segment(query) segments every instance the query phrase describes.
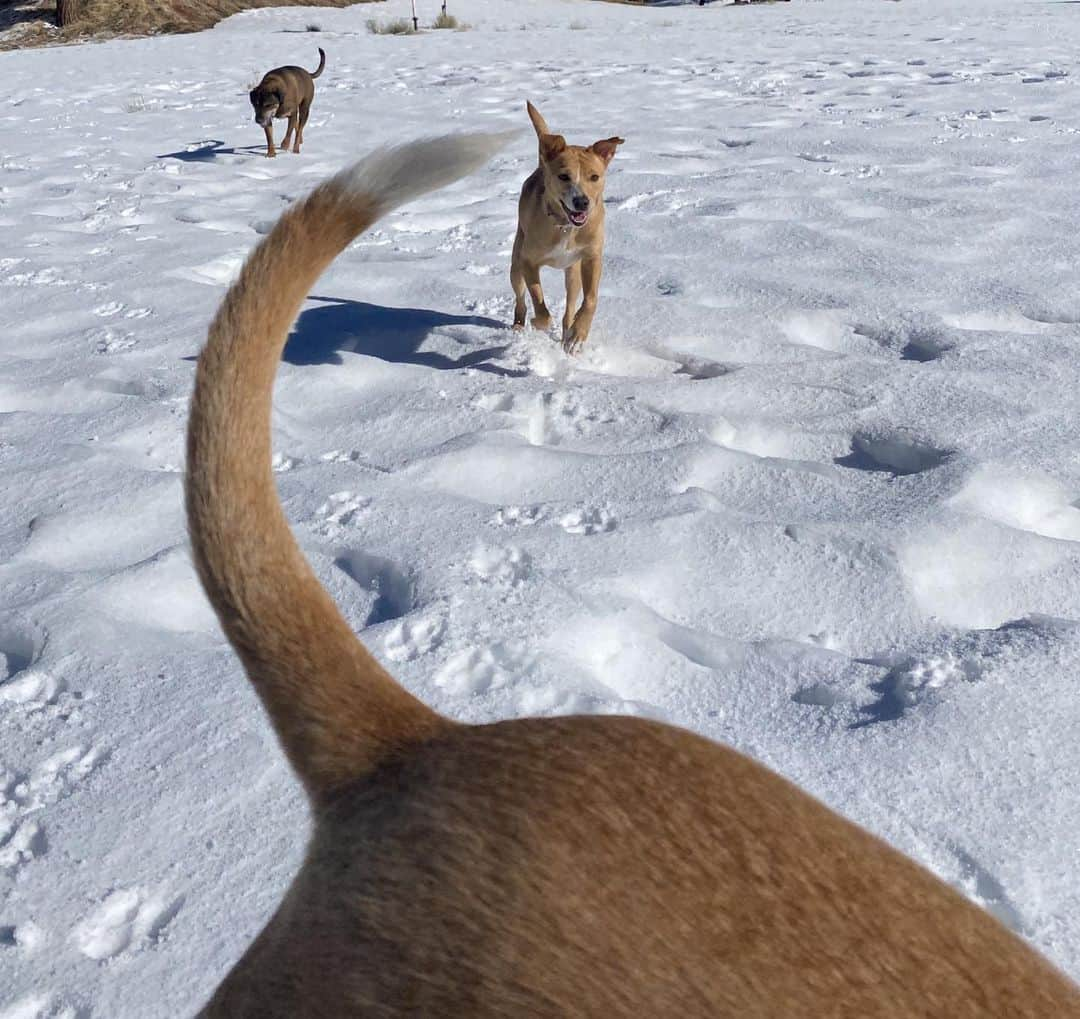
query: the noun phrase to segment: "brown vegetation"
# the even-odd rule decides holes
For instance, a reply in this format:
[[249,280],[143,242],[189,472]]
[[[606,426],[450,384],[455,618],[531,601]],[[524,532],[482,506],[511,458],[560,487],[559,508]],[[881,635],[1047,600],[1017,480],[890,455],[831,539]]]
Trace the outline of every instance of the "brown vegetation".
[[137,36],[161,33],[195,32],[209,28],[224,18],[244,10],[273,6],[344,7],[378,0],[74,0],[21,0],[0,14],[0,50],[34,45],[127,35]]

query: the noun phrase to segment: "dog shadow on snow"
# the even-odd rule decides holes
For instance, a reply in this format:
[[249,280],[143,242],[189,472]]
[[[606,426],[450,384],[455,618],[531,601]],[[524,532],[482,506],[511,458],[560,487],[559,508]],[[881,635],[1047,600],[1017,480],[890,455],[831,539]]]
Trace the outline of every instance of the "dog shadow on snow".
[[312,295],[308,300],[320,303],[303,311],[296,322],[283,351],[282,359],[291,365],[343,364],[342,351],[372,356],[388,362],[415,364],[442,370],[470,368],[508,377],[519,377],[528,373],[490,363],[508,349],[509,343],[476,349],[470,347],[465,338],[461,338],[462,354],[457,357],[421,348],[432,331],[439,328],[470,327],[506,329],[505,323],[485,317],[455,315],[424,309],[386,307],[363,302]]
[[162,154],[155,157],[160,160],[173,159],[183,162],[212,162],[221,156],[244,155],[251,153],[265,153],[266,149],[265,143],[254,144],[245,146],[227,146],[223,140],[209,139],[190,146],[182,150]]

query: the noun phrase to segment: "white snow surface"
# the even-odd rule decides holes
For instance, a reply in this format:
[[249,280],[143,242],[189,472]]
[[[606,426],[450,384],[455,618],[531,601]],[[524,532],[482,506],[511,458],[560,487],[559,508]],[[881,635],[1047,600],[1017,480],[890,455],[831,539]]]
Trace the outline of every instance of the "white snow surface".
[[[427,703],[464,721],[567,712],[636,713],[686,726],[751,754],[917,859],[999,916],[1074,976],[1080,976],[1080,414],[1080,73],[1080,5],[1004,0],[800,0],[771,6],[650,9],[563,0],[462,0],[450,7],[471,29],[405,38],[371,35],[364,23],[407,14],[406,0],[344,10],[271,10],[234,17],[208,33],[0,54],[0,309],[0,954],[0,1015],[6,1019],[162,1019],[193,1014],[266,920],[302,857],[307,820],[303,798],[193,576],[182,513],[183,437],[194,362],[211,315],[244,256],[292,199],[376,146],[449,131],[527,129],[526,97],[573,143],[624,136],[608,177],[606,270],[593,335],[574,361],[547,334],[512,332],[508,266],[519,186],[537,160],[529,130],[473,176],[395,212],[341,256],[307,301],[282,362],[273,421],[281,495],[301,545],[363,639]],[[245,92],[272,65],[317,62],[316,43],[328,50],[302,155],[266,160]],[[553,306],[562,307],[561,273],[545,276]]]

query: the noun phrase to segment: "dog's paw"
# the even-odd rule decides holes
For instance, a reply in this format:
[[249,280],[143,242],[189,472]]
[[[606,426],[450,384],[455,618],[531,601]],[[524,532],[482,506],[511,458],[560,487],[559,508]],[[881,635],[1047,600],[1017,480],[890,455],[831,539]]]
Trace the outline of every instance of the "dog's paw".
[[564,330],[561,342],[562,347],[567,354],[572,356],[578,353],[586,340],[587,336],[581,334],[572,327]]
[[276,150],[271,150],[266,153],[266,157],[269,158],[275,158],[277,153],[276,154]]
[[551,326],[551,319],[549,316],[545,317],[537,316],[531,320],[531,324],[534,329],[545,332],[549,330]]

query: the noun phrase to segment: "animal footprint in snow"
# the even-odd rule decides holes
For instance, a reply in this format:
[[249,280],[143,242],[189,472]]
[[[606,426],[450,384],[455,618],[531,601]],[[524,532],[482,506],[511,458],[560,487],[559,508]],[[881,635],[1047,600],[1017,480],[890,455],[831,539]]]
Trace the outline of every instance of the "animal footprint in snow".
[[502,267],[485,263],[479,263],[471,262],[462,266],[463,271],[478,276],[487,276],[496,275],[502,272]]
[[320,460],[324,462],[337,463],[346,463],[358,461],[361,457],[360,451],[354,450],[331,450],[321,455]]
[[434,677],[435,685],[445,689],[450,693],[462,695],[476,695],[504,686],[514,671],[518,671],[525,665],[520,647],[509,644],[496,644],[489,646],[468,648],[452,656]]
[[485,394],[476,399],[473,405],[480,409],[489,412],[509,412],[513,409],[515,402],[513,395],[508,393],[500,393],[498,394]]
[[531,560],[527,553],[514,545],[500,548],[490,548],[480,547],[474,552],[470,565],[477,576],[486,581],[500,582],[513,585],[519,583],[529,575],[531,568]]
[[445,620],[441,617],[428,616],[415,619],[404,619],[397,623],[386,636],[384,644],[386,654],[391,660],[399,662],[408,661],[428,653],[440,645],[445,628]]
[[129,309],[123,302],[113,301],[101,305],[94,309],[94,314],[100,317],[113,317],[123,312],[125,318],[138,319],[151,315],[151,309],[143,307]]
[[614,531],[616,524],[616,519],[598,507],[571,512],[560,519],[559,524],[567,533],[572,534],[592,535],[597,533]]
[[0,702],[4,702],[21,705],[30,710],[54,703],[65,688],[64,683],[46,672],[30,668],[21,672],[0,686]]
[[859,727],[883,721],[892,721],[902,717],[910,710],[932,699],[935,691],[958,682],[974,682],[979,680],[983,673],[982,659],[985,653],[979,651],[977,645],[966,654],[946,650],[939,654],[907,658],[891,666],[885,676],[870,687],[880,696],[877,701],[860,709],[868,718],[855,726]]
[[34,767],[27,779],[15,787],[14,794],[26,810],[34,810],[55,802],[69,793],[104,761],[106,754],[93,746],[87,750],[80,746],[74,746],[49,757]]
[[279,452],[273,455],[271,464],[272,470],[276,473],[283,473],[293,469],[301,464],[301,460]]
[[498,525],[506,527],[531,526],[539,522],[544,516],[544,509],[539,506],[506,506],[500,508],[493,517],[493,522]]
[[182,906],[183,899],[171,900],[162,893],[149,893],[136,887],[112,892],[76,926],[71,935],[76,948],[84,955],[98,961],[104,961],[131,950],[136,951],[159,941],[166,928]]
[[892,694],[897,703],[904,707],[912,706],[924,700],[929,691],[941,688],[953,681],[972,681],[978,678],[979,670],[977,664],[959,659],[950,652],[940,656],[914,661],[893,670]]
[[96,354],[108,354],[117,353],[132,349],[136,343],[134,336],[130,333],[104,327],[88,331],[86,335],[88,341],[92,343]]
[[352,523],[360,511],[370,505],[370,499],[346,490],[331,494],[326,502],[319,507],[317,511],[329,524],[345,527]]
[[[47,944],[50,938],[47,931],[32,921],[24,921],[16,925],[0,927],[0,945],[7,947],[15,947],[28,955],[36,952]],[[5,1013],[0,1012],[0,1019],[6,1019]]]
[[15,805],[9,801],[3,804],[0,815],[0,869],[11,871],[37,857],[44,855],[47,845],[43,829],[37,821],[27,820],[17,821],[10,816],[4,817],[5,813],[10,815]]
[[581,690],[564,689],[557,686],[546,685],[539,687],[525,687],[517,696],[517,714],[529,716],[555,716],[597,714],[625,715],[663,719],[659,711],[639,702],[599,697],[592,693]]
[[34,992],[19,998],[0,1010],[0,1019],[79,1019],[84,1016],[89,1016],[89,1012],[81,1011],[49,993]]

